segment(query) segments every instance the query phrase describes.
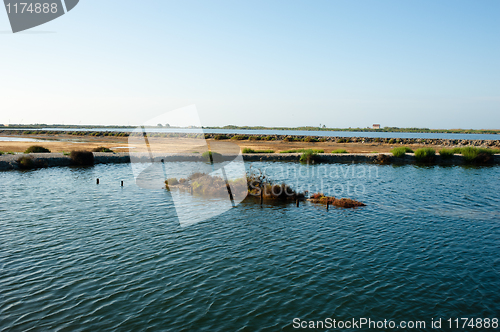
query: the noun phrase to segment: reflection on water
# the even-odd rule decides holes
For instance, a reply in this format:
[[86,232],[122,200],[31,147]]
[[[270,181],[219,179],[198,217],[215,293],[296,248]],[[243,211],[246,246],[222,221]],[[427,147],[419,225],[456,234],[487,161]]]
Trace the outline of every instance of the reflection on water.
[[29,138],[11,137],[0,137],[0,141],[4,141],[21,142],[43,142],[43,140],[33,139]]
[[[367,206],[357,210],[330,209],[306,203],[297,208],[294,204],[258,205],[246,201],[218,216],[186,228],[179,227],[170,191],[141,189],[135,185],[130,165],[99,165],[88,168],[54,168],[23,172],[0,172],[0,299],[0,330],[127,330],[260,331],[292,330],[293,318],[317,320],[330,317],[338,320],[365,317],[375,320],[424,320],[430,323],[432,317],[497,317],[500,289],[498,250],[500,238],[498,219],[500,167],[475,168],[453,167],[375,166],[378,171],[361,177],[363,165],[326,165],[326,176],[320,165],[287,164],[296,171],[278,168],[282,163],[260,163],[251,165],[295,186],[326,189],[343,185],[343,195],[365,202]],[[200,209],[218,207],[215,199],[212,205],[200,204]],[[356,184],[366,190],[353,190]],[[100,177],[100,185],[95,184],[95,177]]]

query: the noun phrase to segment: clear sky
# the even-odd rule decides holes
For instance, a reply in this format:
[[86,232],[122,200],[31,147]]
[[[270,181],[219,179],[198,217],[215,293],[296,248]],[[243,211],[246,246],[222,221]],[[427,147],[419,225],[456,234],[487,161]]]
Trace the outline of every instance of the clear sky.
[[0,8],[0,123],[128,124],[137,125],[165,112],[192,104],[196,105],[204,126],[241,125],[291,126],[364,127],[380,122],[383,126],[443,128],[500,128],[500,0],[464,1],[357,1],[353,0],[273,1],[108,0],[104,1],[82,0],[71,12],[53,21],[23,33],[11,34],[6,12]]

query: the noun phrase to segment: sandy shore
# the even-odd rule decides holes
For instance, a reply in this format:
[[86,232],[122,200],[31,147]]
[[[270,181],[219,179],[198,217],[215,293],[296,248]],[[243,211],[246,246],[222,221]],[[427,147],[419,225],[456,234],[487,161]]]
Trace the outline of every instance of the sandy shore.
[[[111,149],[116,152],[128,152],[130,147],[133,152],[144,152],[145,148],[140,144],[129,144],[128,138],[124,137],[98,137],[63,135],[27,135],[22,136],[8,136],[15,137],[43,140],[40,142],[0,141],[0,151],[7,152],[23,152],[29,147],[33,145],[39,145],[47,148],[53,152],[69,152],[73,150],[91,150],[97,147],[103,146]],[[276,141],[225,140],[217,141],[208,138],[209,143],[217,144],[219,142],[230,142],[238,145],[241,149],[246,148],[250,148],[256,150],[272,150],[276,152],[293,149],[321,149],[328,153],[338,149],[344,149],[349,153],[386,153],[391,151],[393,147],[401,146],[397,144],[375,143],[346,143],[324,142],[298,142]],[[184,153],[200,153],[204,152],[206,148],[202,146],[204,140],[198,140],[186,138],[179,138],[159,139],[151,138],[151,144],[154,152]],[[413,149],[430,146],[421,144],[407,144]],[[433,145],[432,147],[438,149],[445,146]]]

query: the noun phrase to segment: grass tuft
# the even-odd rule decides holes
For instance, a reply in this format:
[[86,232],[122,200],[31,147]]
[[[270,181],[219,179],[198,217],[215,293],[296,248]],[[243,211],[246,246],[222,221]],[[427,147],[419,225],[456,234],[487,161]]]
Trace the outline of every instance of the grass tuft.
[[246,135],[236,135],[230,138],[233,140],[246,140],[250,137]]
[[335,150],[334,150],[330,153],[346,153],[348,152],[344,149],[337,149]]
[[23,156],[23,157],[18,158],[17,161],[19,168],[25,170],[34,168],[34,162],[32,158],[30,157]]
[[310,151],[310,150],[314,152],[315,153],[324,153],[324,150],[322,149],[288,149],[290,150],[284,150],[279,152],[282,153],[305,153],[306,151]]
[[216,163],[218,163],[222,161],[222,156],[220,153],[209,151],[207,151],[202,154],[202,158],[205,159],[206,162],[211,164]]
[[397,147],[392,150],[392,153],[395,157],[400,158],[404,157],[406,154],[407,153],[412,153],[413,151],[413,150],[407,147]]
[[90,166],[94,165],[94,156],[92,152],[88,151],[71,151],[70,155],[70,159],[71,159],[73,165],[82,166]]
[[309,149],[304,151],[300,158],[300,162],[310,164],[315,162],[317,158],[317,152],[311,149]]
[[41,146],[31,146],[23,153],[27,154],[32,153],[49,153],[52,152],[48,149]]
[[435,153],[436,153],[435,149],[429,148],[420,148],[415,151],[415,156],[417,160],[416,161],[429,163],[434,161],[435,157]]
[[269,150],[271,149],[265,150],[256,150],[249,148],[245,148],[241,151],[244,153],[250,153],[248,154],[255,153],[274,153],[274,150]]
[[454,149],[448,149],[444,148],[440,150],[439,151],[439,155],[444,159],[451,159],[454,155]]
[[99,147],[98,147],[92,150],[92,152],[96,152],[109,153],[113,153],[115,152],[110,149],[106,147],[101,146]]

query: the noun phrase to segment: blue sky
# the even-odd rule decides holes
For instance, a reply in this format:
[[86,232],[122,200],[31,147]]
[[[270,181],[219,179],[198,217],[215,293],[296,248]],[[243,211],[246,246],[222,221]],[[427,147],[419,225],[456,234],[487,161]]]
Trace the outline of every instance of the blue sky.
[[0,10],[0,123],[128,124],[137,125],[165,112],[192,104],[197,106],[203,125],[246,125],[291,126],[366,127],[378,122],[385,126],[445,128],[500,128],[500,1],[194,1],[99,1],[81,0],[79,5],[61,18],[22,33],[12,34],[6,13]]

